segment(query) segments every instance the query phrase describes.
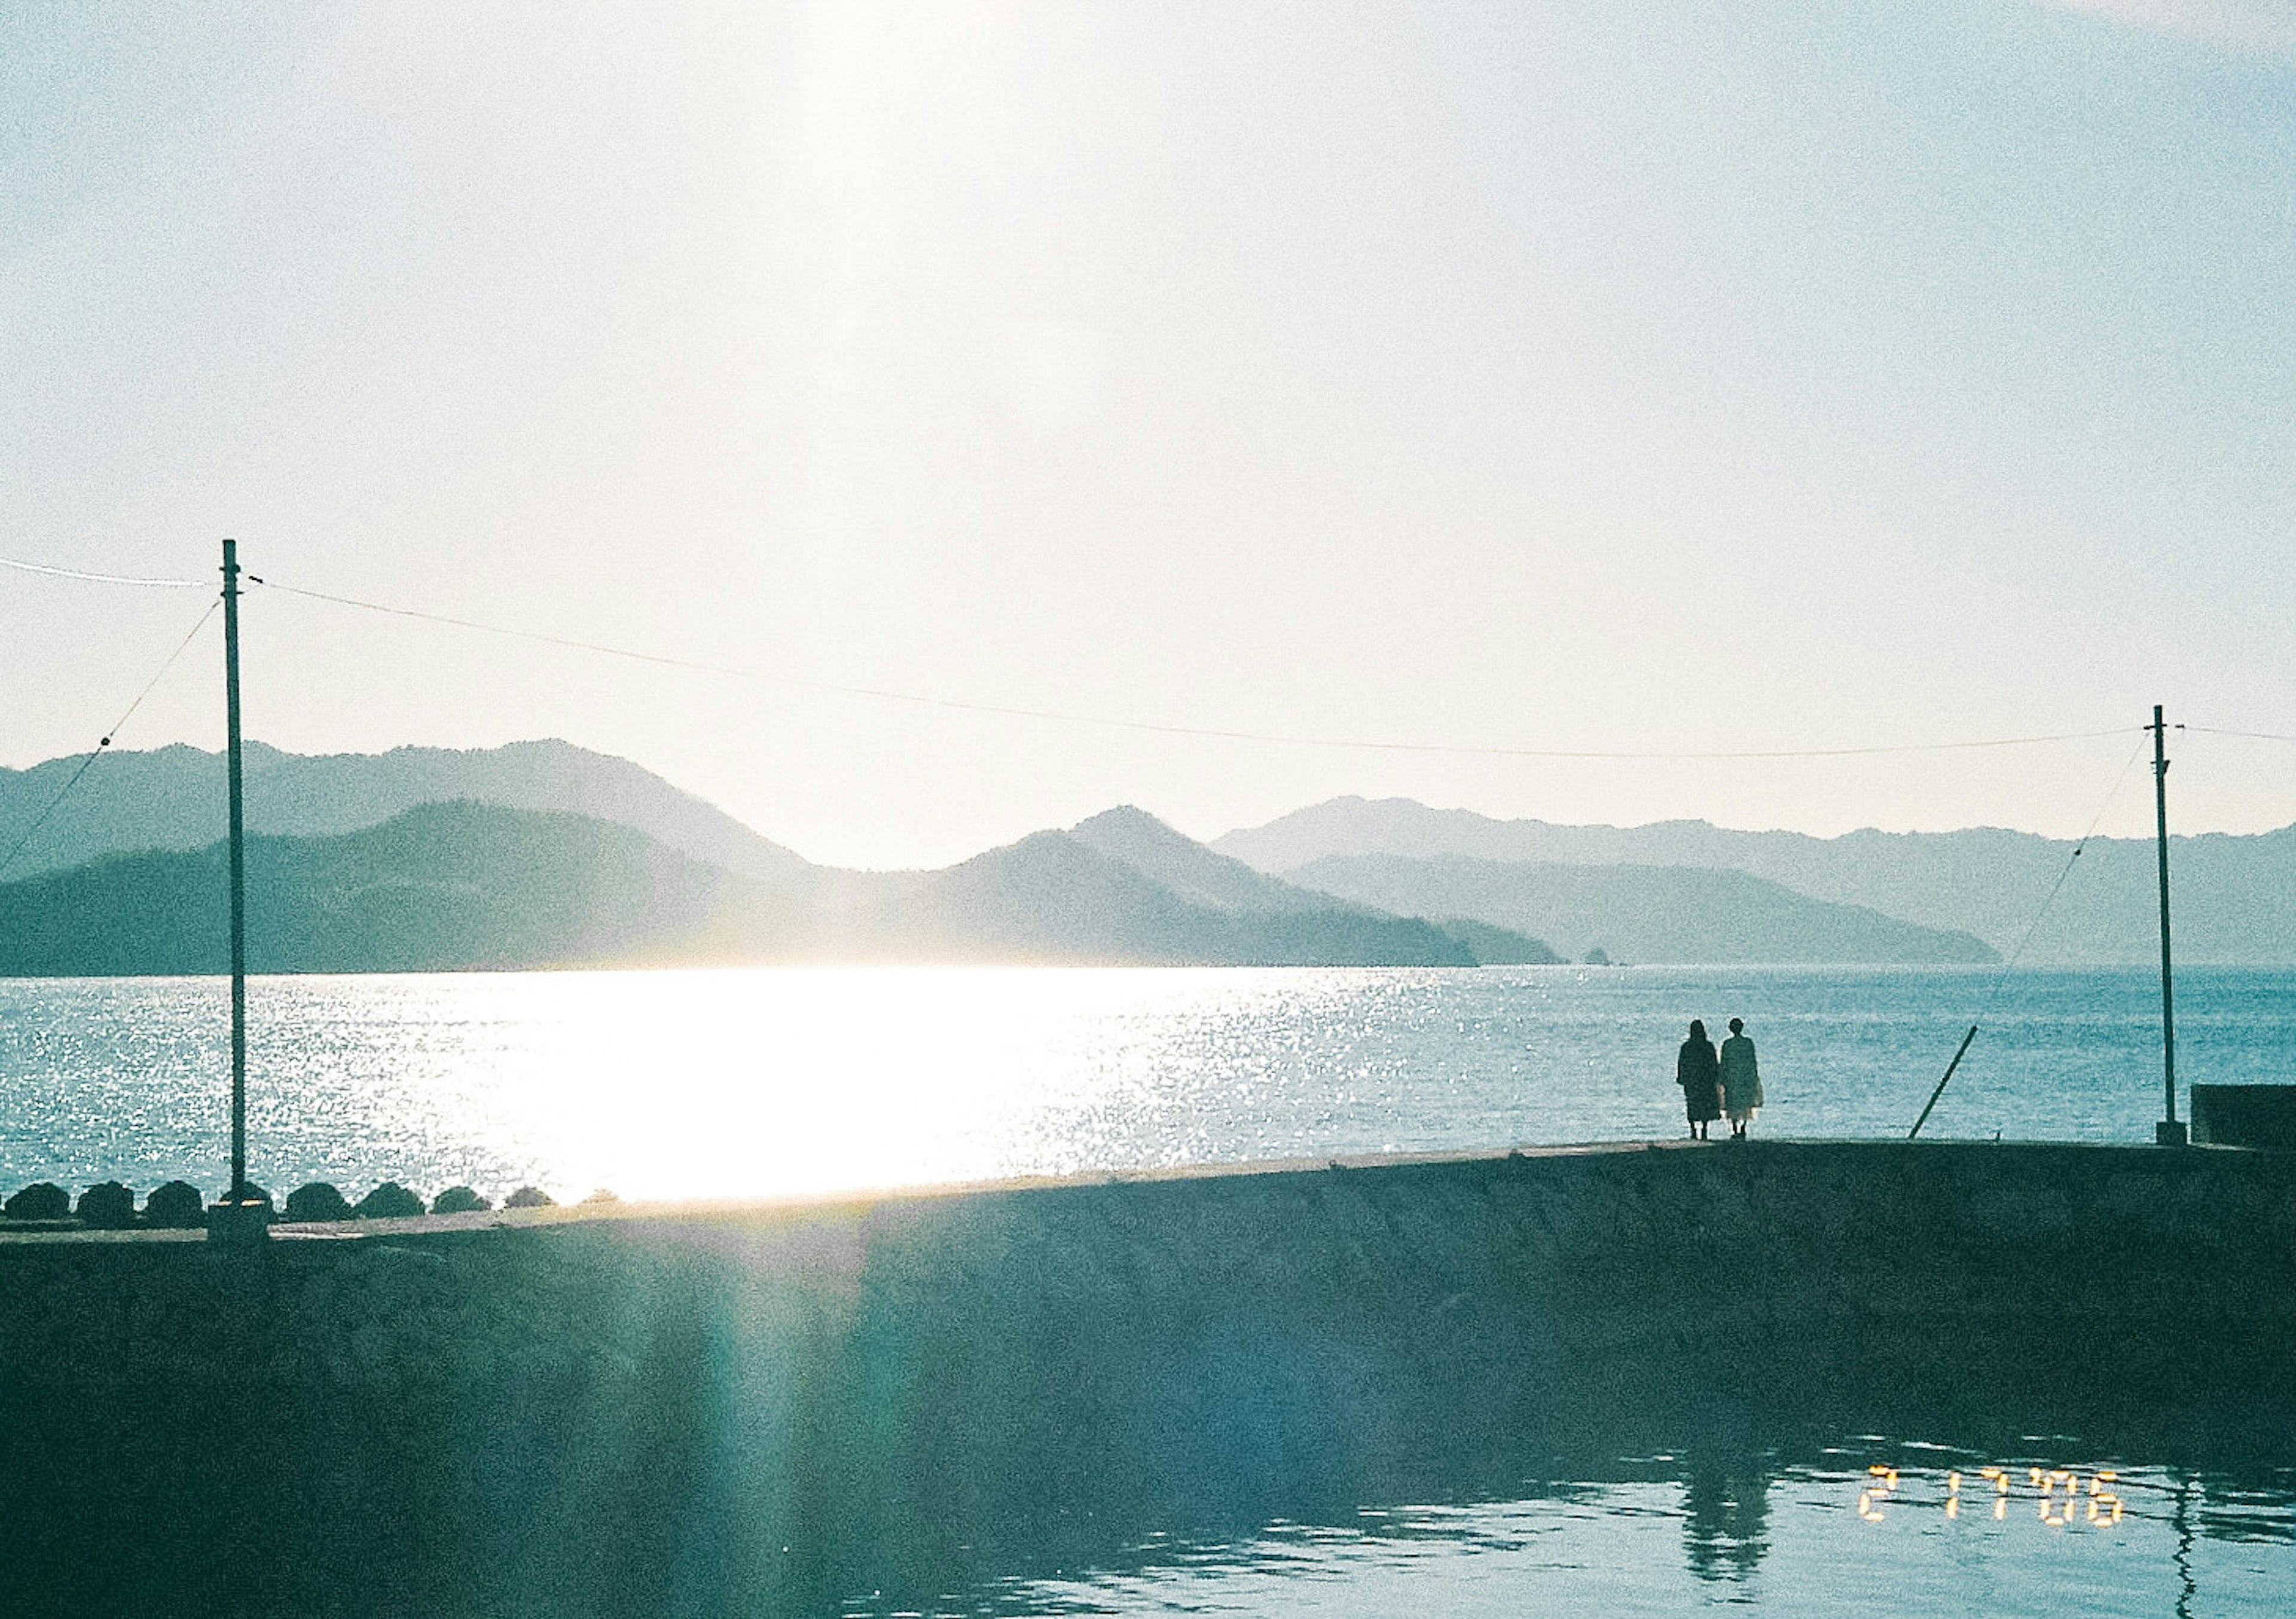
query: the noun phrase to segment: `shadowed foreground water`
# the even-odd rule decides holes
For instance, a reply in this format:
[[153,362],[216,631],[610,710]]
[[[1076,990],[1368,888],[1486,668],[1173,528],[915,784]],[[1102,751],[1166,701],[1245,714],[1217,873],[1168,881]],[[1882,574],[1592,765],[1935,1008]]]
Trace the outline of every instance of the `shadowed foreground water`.
[[[2079,1467],[2073,1435],[2025,1436],[2004,1456],[1928,1442],[1858,1435],[1805,1462],[1766,1449],[1709,1447],[1574,1469],[1595,1476],[1538,1480],[1513,1500],[1367,1509],[1332,1525],[1280,1523],[1234,1541],[1185,1545],[1160,1539],[1089,1572],[1000,1582],[936,1606],[943,1611],[1014,1615],[1212,1613],[1329,1615],[1684,1612],[1721,1604],[1775,1615],[1886,1610],[1899,1614],[2267,1615],[2281,1611],[2296,1571],[2296,1472],[2263,1467],[2252,1475],[2107,1463]],[[901,1612],[873,1597],[847,1605],[855,1615]],[[2012,1477],[2012,1492],[1997,1500],[1987,1468]],[[1892,1491],[1872,1505],[1885,1477]]]
[[734,1214],[279,1241],[259,1256],[152,1241],[0,1245],[0,1569],[14,1612],[480,1615],[1148,1613],[1682,1612],[1722,1600],[1775,1614],[1841,1611],[1887,1598],[1895,1612],[2276,1613],[2296,1567],[2289,1165],[2251,1155],[2124,1149],[1757,1143],[1113,1182]]
[[[2296,1584],[2296,1427],[2276,1394],[2220,1367],[2155,1393],[2100,1386],[2054,1345],[2035,1344],[2022,1366],[1952,1366],[1841,1337],[1764,1387],[1759,1368],[1712,1368],[1708,1346],[1644,1367],[1683,1391],[1668,1403],[1560,1381],[1542,1410],[1481,1427],[1460,1409],[1369,1465],[1287,1402],[1304,1386],[1240,1359],[1226,1384],[1172,1392],[1180,1411],[1146,1452],[1070,1450],[1040,1433],[996,1460],[925,1439],[888,1462],[868,1427],[813,1436],[863,1469],[895,1468],[865,1484],[827,1462],[775,1559],[752,1522],[782,1481],[742,1471],[747,1433],[690,1321],[598,1385],[611,1402],[528,1408],[522,1431],[439,1408],[417,1385],[407,1404],[281,1410],[222,1401],[197,1412],[133,1402],[119,1418],[146,1430],[104,1443],[84,1410],[65,1421],[13,1419],[4,1453],[20,1489],[0,1509],[9,1537],[0,1567],[15,1613],[160,1611],[221,1615],[841,1615],[1684,1613],[1723,1602],[1772,1615],[1892,1611],[1897,1614],[2276,1615]],[[165,1469],[152,1468],[152,1424],[170,1430]]]

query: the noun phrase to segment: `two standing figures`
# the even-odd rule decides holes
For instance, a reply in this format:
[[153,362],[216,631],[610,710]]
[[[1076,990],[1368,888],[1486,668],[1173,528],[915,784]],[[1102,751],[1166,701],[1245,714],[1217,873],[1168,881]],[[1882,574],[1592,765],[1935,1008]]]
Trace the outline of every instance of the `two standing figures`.
[[1693,1020],[1678,1054],[1677,1081],[1682,1089],[1692,1140],[1707,1140],[1710,1124],[1726,1116],[1731,1124],[1731,1139],[1745,1140],[1748,1125],[1764,1100],[1753,1042],[1743,1034],[1743,1020],[1734,1017],[1729,1023],[1730,1035],[1717,1052],[1702,1020]]

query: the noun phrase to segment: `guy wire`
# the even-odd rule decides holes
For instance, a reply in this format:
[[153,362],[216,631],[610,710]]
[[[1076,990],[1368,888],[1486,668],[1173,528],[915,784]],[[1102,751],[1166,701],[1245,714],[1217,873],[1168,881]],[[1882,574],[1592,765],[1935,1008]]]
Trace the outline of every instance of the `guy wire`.
[[1988,1018],[2003,986],[2061,891],[2085,847],[2124,785],[2128,775],[2143,751],[2144,742],[2141,738],[2086,830],[2076,842],[2039,909],[2036,912],[2013,953],[2003,961],[1956,1055],[1938,1083],[1906,1137],[1915,1140],[1958,1067],[1959,1061],[1982,1024]]
[[4,858],[0,858],[0,879],[4,879],[22,850],[84,777],[96,758],[111,744],[113,739],[201,632],[222,602],[219,594],[207,608],[191,629],[114,723],[104,732],[95,748],[89,751],[66,782],[11,846]]

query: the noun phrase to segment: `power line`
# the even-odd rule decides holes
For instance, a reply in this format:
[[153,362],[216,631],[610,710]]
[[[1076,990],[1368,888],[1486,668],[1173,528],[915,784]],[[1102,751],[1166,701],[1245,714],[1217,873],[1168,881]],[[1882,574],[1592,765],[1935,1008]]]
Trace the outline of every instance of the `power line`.
[[1607,750],[1538,748],[1323,737],[1188,725],[965,700],[885,688],[845,684],[645,651],[271,582],[270,590],[341,606],[659,666],[703,672],[808,690],[965,712],[1161,734],[1294,746],[1379,751],[1570,761],[1714,761],[1841,757],[1983,749],[2092,740],[2126,734],[2128,728],[1973,740],[1819,748],[1742,750]]
[[97,757],[109,747],[121,728],[130,719],[221,605],[219,595],[207,609],[117,720],[106,731],[94,749],[89,750],[70,779],[16,840],[0,862],[0,878],[4,878],[29,842],[76,788]]
[[[1108,715],[980,702],[887,688],[842,683],[643,650],[263,580],[250,574],[246,580],[284,593],[367,611],[653,665],[831,693],[953,711],[1175,736],[1363,751],[1567,761],[1714,762],[1839,758],[1982,750],[2095,740],[2124,734],[2128,728],[1925,743],[1885,744],[1821,748],[1723,749],[1564,749],[1330,737],[1179,724]],[[158,588],[204,588],[206,581],[115,575],[0,558],[0,566],[34,574],[94,583]],[[2264,733],[2225,732],[2218,734],[2267,736]],[[2267,739],[2296,741],[2294,736]]]
[[2261,740],[2296,743],[2296,734],[2277,733],[2220,728],[2201,725],[2177,725],[2170,728],[2184,730],[2189,732],[2251,740]]
[[152,588],[209,588],[210,581],[125,576],[62,568],[0,557],[0,566],[20,572],[84,582]]

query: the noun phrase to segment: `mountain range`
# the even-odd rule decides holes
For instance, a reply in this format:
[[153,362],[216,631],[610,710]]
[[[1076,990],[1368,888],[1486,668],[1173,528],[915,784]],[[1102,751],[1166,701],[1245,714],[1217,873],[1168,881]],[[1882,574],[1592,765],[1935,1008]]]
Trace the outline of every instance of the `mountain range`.
[[[672,849],[740,875],[780,881],[811,870],[810,863],[718,808],[631,762],[551,739],[469,750],[406,747],[375,755],[294,755],[250,740],[243,751],[243,799],[249,831],[293,838],[365,830],[422,804],[462,800],[584,815],[636,829]],[[54,814],[41,822],[1,878],[15,879],[70,867],[111,853],[201,849],[226,835],[224,756],[178,745],[149,751],[105,752]],[[23,770],[0,770],[0,854],[29,829],[78,768],[78,758],[59,758]]]
[[[2034,963],[2119,964],[2158,960],[2156,853],[2152,839],[2089,838],[2077,860],[2072,842],[1996,828],[1922,834],[1860,830],[1829,838],[1786,831],[1737,831],[1699,822],[1669,822],[1628,829],[1488,818],[1465,810],[1431,808],[1410,800],[1340,797],[1213,840],[1212,846],[1267,872],[1322,887],[1307,869],[1332,857],[1376,855],[1415,861],[1471,860],[1513,866],[1685,868],[1743,872],[1808,899],[1856,907],[1929,928],[1972,936],[1999,954]],[[2259,965],[2296,961],[2296,826],[2256,835],[2207,834],[2170,838],[2177,958],[2189,961]],[[1387,879],[1377,890],[1398,905],[1442,905],[1448,882],[1431,868],[1420,887]],[[1360,891],[1342,868],[1321,868],[1337,894]],[[1488,920],[1532,915],[1517,908]]]
[[[867,872],[818,866],[635,764],[550,740],[471,751],[407,748],[380,755],[299,756],[250,744],[247,773],[252,960],[266,970],[723,961],[961,961],[1441,965],[1554,961],[1560,954],[1644,961],[1950,962],[1997,960],[2032,930],[2027,961],[2147,961],[2156,944],[2152,846],[2145,841],[2094,839],[2077,861],[2066,843],[1991,828],[1939,834],[1745,832],[1691,822],[1623,829],[1499,820],[1399,800],[1335,799],[1202,845],[1129,806],[1029,837],[939,871]],[[0,854],[34,827],[0,886],[0,973],[214,970],[221,961],[222,759],[188,747],[104,756],[45,820],[77,760],[0,773]],[[2211,835],[2174,841],[2179,955],[2193,961],[2296,962],[2296,829],[2250,837]]]
[[[418,805],[373,828],[328,837],[252,836],[245,851],[249,969],[253,971],[379,971],[758,959],[787,953],[812,920],[804,901],[676,852],[641,832],[596,819],[457,801]],[[229,971],[226,846],[220,842],[195,851],[156,850],[111,856],[0,887],[0,976],[191,975]]]
[[1739,871],[1676,866],[1588,865],[1497,862],[1451,856],[1415,860],[1390,854],[1329,855],[1293,870],[1289,876],[1305,887],[1386,909],[1456,913],[1533,935],[1565,954],[1635,962],[1976,963],[1997,961],[1997,953],[1971,934],[1911,924],[1860,906],[1816,900]]
[[[764,878],[708,863],[640,829],[595,816],[461,800],[420,803],[370,828],[318,836],[253,835],[247,843],[248,967],[257,972],[385,971],[832,961],[1267,965],[1476,966],[1481,959],[1554,960],[1536,941],[1480,926],[1460,933],[1293,887],[1208,850],[1135,808],[1114,809],[1066,831],[1043,831],[940,871],[882,873],[824,870],[790,857]],[[229,969],[225,844],[115,854],[0,887],[0,976],[209,974]],[[641,794],[644,807],[670,806],[689,831],[697,822],[676,801]],[[316,804],[314,814],[342,814],[340,799]]]

